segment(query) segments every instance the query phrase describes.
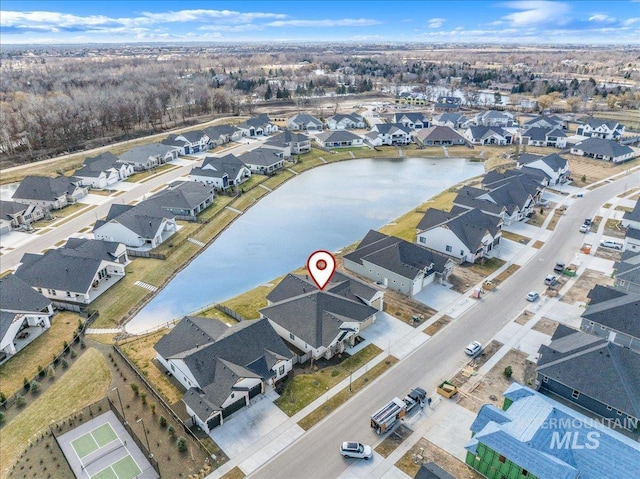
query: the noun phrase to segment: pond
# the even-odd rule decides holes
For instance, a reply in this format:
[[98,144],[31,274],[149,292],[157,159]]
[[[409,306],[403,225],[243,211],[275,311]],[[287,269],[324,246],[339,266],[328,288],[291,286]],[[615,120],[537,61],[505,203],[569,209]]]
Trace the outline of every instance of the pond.
[[304,265],[311,252],[320,249],[335,251],[360,240],[371,229],[377,229],[451,186],[484,172],[483,164],[460,158],[406,158],[393,160],[375,159],[361,159],[330,164],[308,171],[289,181],[265,197],[240,217],[213,243],[184,269],[126,325],[127,332],[140,332],[197,310],[213,302],[221,302],[276,278]]

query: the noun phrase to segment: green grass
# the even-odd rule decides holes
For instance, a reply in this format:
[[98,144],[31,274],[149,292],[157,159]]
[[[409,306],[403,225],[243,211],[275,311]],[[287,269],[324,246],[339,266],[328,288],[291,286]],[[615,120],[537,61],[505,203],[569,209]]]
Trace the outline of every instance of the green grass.
[[[124,181],[133,183],[138,182],[142,182],[145,180],[162,173],[179,167],[177,165],[169,164],[164,164],[146,171],[137,172],[130,176]],[[131,148],[128,146],[127,150]]]
[[528,237],[511,232],[502,230],[502,237],[522,244],[526,244],[530,239]]
[[289,416],[294,415],[348,376],[350,372],[359,369],[383,351],[375,345],[371,344],[352,356],[347,358],[337,365],[328,367],[308,374],[299,374],[288,382],[281,396],[274,403]]
[[103,355],[93,348],[88,348],[65,373],[56,382],[39,397],[25,407],[13,420],[0,430],[0,460],[2,477],[5,477],[8,470],[20,454],[28,445],[29,440],[45,429],[47,425],[66,417],[78,410],[100,399],[107,393],[111,379],[111,374]]
[[266,307],[267,303],[266,297],[284,277],[284,275],[268,283],[268,285],[260,285],[222,303],[225,306],[235,311],[247,319],[254,319],[260,317],[259,309]]
[[255,187],[235,199],[230,205],[232,207],[239,210],[244,211],[258,201],[262,197],[269,193],[266,189],[259,187]]

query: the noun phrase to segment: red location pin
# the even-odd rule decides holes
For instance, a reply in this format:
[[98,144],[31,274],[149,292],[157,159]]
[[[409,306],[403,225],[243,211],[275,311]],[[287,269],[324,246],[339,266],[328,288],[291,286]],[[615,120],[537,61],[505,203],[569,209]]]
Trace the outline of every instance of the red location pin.
[[307,269],[314,282],[320,290],[323,290],[330,281],[335,271],[336,263],[334,256],[329,251],[319,250],[310,255],[307,261]]

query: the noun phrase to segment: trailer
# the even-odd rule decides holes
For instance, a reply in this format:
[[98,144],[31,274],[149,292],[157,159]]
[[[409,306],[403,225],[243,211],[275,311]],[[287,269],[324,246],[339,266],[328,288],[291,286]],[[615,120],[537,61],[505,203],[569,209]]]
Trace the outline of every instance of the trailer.
[[426,392],[421,388],[415,388],[403,399],[396,397],[376,412],[371,417],[371,427],[374,428],[377,434],[381,434],[389,430],[402,418],[419,406],[423,407],[426,396]]

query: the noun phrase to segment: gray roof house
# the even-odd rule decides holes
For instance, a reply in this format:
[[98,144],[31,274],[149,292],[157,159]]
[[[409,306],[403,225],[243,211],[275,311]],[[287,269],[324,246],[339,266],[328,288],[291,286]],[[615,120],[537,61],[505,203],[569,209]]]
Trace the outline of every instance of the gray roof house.
[[232,125],[222,124],[205,128],[203,131],[209,138],[210,143],[209,148],[213,148],[232,141],[239,141],[242,137],[242,131]]
[[311,140],[306,134],[289,131],[287,130],[273,136],[263,143],[263,148],[273,149],[276,150],[281,157],[287,159],[294,155],[298,155],[306,153],[311,150]]
[[471,126],[465,131],[463,136],[472,144],[485,145],[509,145],[513,143],[513,134],[499,126],[485,126],[481,125],[479,126]]
[[180,149],[180,155],[187,155],[204,151],[209,149],[210,145],[210,139],[206,132],[202,130],[194,130],[192,131],[184,132],[177,134],[172,134],[162,141],[162,144],[170,146],[178,146]]
[[314,132],[323,130],[324,125],[322,121],[311,115],[307,114],[297,114],[290,118],[286,120],[286,128],[290,130],[297,130]]
[[337,114],[327,119],[326,125],[329,130],[361,129],[367,126],[365,119],[361,115],[354,113],[349,114]]
[[339,294],[310,287],[308,292],[276,302],[260,310],[261,316],[268,319],[274,329],[290,346],[297,356],[297,361],[302,363],[309,359],[329,359],[335,355],[343,353],[348,346],[354,346],[356,339],[360,332],[373,323],[378,310],[358,300]]
[[257,136],[269,135],[278,131],[278,126],[272,123],[268,115],[266,114],[259,114],[258,116],[250,118],[236,126],[237,129],[241,130],[244,136],[254,137]]
[[14,274],[9,274],[0,280],[0,297],[2,301],[0,305],[0,364],[5,362],[50,327],[50,320],[54,313],[53,311],[52,302],[39,293],[28,284]]
[[12,199],[17,202],[40,206],[48,210],[65,208],[68,204],[74,203],[79,199],[87,195],[88,191],[87,187],[81,185],[81,181],[75,177],[59,176],[54,178],[39,176],[26,176],[20,183],[13,195]]
[[484,257],[491,257],[493,251],[500,243],[502,236],[502,221],[500,217],[488,215],[477,209],[455,208],[450,212],[429,208],[417,226],[417,244],[453,258],[458,262],[468,262],[473,263]]
[[622,162],[626,160],[631,159],[634,154],[634,150],[628,146],[620,144],[612,140],[591,137],[575,144],[570,150],[572,154],[600,160],[609,161],[616,163]]
[[166,189],[159,192],[150,197],[147,201],[154,203],[176,216],[175,218],[190,221],[196,221],[199,213],[213,204],[214,200],[214,188],[211,186],[192,181],[177,181],[170,184]]
[[420,130],[413,134],[413,137],[417,144],[423,146],[442,146],[465,145],[467,144],[466,139],[449,126],[432,126],[428,128]]
[[447,472],[434,462],[430,462],[426,463],[423,463],[415,474],[414,479],[455,479],[455,477]]
[[8,201],[0,200],[0,219],[9,222],[12,228],[31,229],[31,223],[41,220],[47,215],[47,210],[40,206],[27,204],[14,201]]
[[564,183],[569,175],[569,164],[567,160],[555,153],[550,154],[545,156],[525,153],[521,155],[518,159],[517,167],[520,168],[524,167],[541,170],[549,177],[548,185],[555,185],[560,183]]
[[541,115],[528,120],[522,124],[522,129],[525,131],[529,130],[533,128],[542,128],[547,130],[551,130],[557,128],[563,130],[567,130],[567,122],[558,116],[556,115],[549,116]]
[[587,121],[579,125],[576,130],[577,135],[610,140],[618,140],[624,135],[625,126],[613,120],[607,120],[595,118],[589,118]]
[[429,120],[425,114],[420,112],[403,112],[399,113],[395,113],[393,116],[393,120],[392,123],[400,123],[407,127],[411,129],[417,130],[430,127],[431,126]]
[[640,443],[576,411],[545,395],[513,382],[503,394],[505,398],[503,410],[491,404],[483,405],[471,426],[472,437],[465,447],[467,451],[466,464],[487,478],[509,477],[521,479],[532,477],[539,479],[579,479],[632,478],[637,465],[640,461]]
[[272,175],[278,170],[284,168],[284,159],[279,156],[273,149],[262,147],[260,147],[253,150],[248,151],[242,154],[238,157],[250,170],[252,174]]
[[96,189],[102,189],[127,178],[133,173],[133,166],[127,164],[119,163],[117,156],[110,152],[106,152],[94,157],[85,159],[83,167],[75,171],[73,176],[80,179],[83,185]]
[[[614,264],[614,272],[616,288],[622,290],[640,294],[640,252],[629,250],[623,252],[623,253],[620,261]],[[628,229],[626,234],[639,232],[640,230]]]
[[220,425],[232,414],[250,404],[251,399],[272,387],[292,370],[293,354],[266,319],[243,321],[230,327],[215,319],[186,316],[154,346],[156,358],[182,385],[186,390],[182,398],[192,422],[207,432]]
[[448,96],[439,96],[434,106],[434,110],[437,112],[457,112],[460,108],[462,103],[462,99],[458,97]]
[[322,148],[328,149],[358,146],[363,146],[363,138],[351,132],[347,131],[338,130],[336,131],[328,131],[316,135],[315,140]]
[[597,336],[573,329],[560,324],[552,337],[551,344],[540,346],[537,367],[537,385],[540,390],[555,394],[572,403],[610,421],[616,421],[619,427],[636,430],[640,425],[640,353],[611,342]]
[[531,187],[519,181],[517,177],[512,177],[510,182],[491,189],[487,190],[466,186],[462,187],[453,201],[454,205],[468,209],[476,208],[487,214],[494,216],[501,216],[504,225],[508,225],[515,221],[520,221],[524,219],[533,212],[535,205],[534,195],[538,194],[532,191]]
[[505,111],[501,111],[489,110],[480,112],[476,115],[475,120],[476,125],[481,126],[504,127],[508,127],[513,126],[515,122],[514,116],[512,113]]
[[437,276],[438,281],[445,281],[452,271],[454,263],[449,257],[398,238],[370,230],[354,251],[344,256],[344,268],[378,283],[412,297],[420,292],[425,287],[433,282]]
[[162,208],[153,202],[144,201],[136,205],[126,205],[112,204],[106,218],[95,222],[93,230],[95,238],[107,241],[113,241],[125,244],[129,248],[147,251],[156,247],[177,231],[175,215]]
[[192,168],[188,180],[202,183],[207,185],[211,185],[220,190],[225,190],[230,187],[238,186],[248,180],[251,176],[251,170],[242,161],[232,154],[228,154],[221,157],[206,157],[203,162],[201,167]]
[[636,253],[640,253],[640,229],[631,228],[627,228],[625,232],[625,237],[624,250]]
[[48,250],[43,254],[25,254],[22,258],[20,266],[16,270],[15,275],[52,301],[55,306],[76,311],[81,310],[125,276],[125,267],[128,262],[125,246],[120,243],[107,241],[71,238],[62,248]]
[[466,116],[457,112],[452,113],[443,113],[439,115],[434,116],[433,119],[432,124],[436,126],[447,126],[455,129],[459,129],[467,127],[470,121]]
[[544,192],[545,188],[549,183],[551,177],[542,170],[531,168],[525,166],[519,169],[507,169],[503,171],[496,170],[492,170],[486,173],[482,179],[482,187],[486,189],[492,189],[505,183],[512,182],[514,177],[516,178],[533,191],[537,191]]
[[566,140],[567,136],[561,128],[555,128],[551,129],[543,127],[532,127],[520,133],[520,143],[529,146],[551,146],[561,148],[566,147]]
[[151,169],[167,162],[178,158],[181,148],[177,146],[158,143],[152,143],[148,144],[136,146],[118,156],[118,162],[132,165],[135,171],[139,171]]
[[622,221],[622,225],[626,228],[630,228],[640,230],[640,201],[636,201],[636,202],[632,211],[625,211],[623,215]]
[[[580,327],[582,331],[595,335],[621,346],[633,349],[640,354],[640,292],[625,291],[620,289],[596,285],[588,307],[582,314]],[[636,274],[640,276],[640,265],[636,265]]]
[[401,123],[381,123],[373,125],[371,132],[367,134],[368,139],[371,144],[376,146],[387,145],[392,146],[409,144],[412,140],[412,132],[411,128]]

